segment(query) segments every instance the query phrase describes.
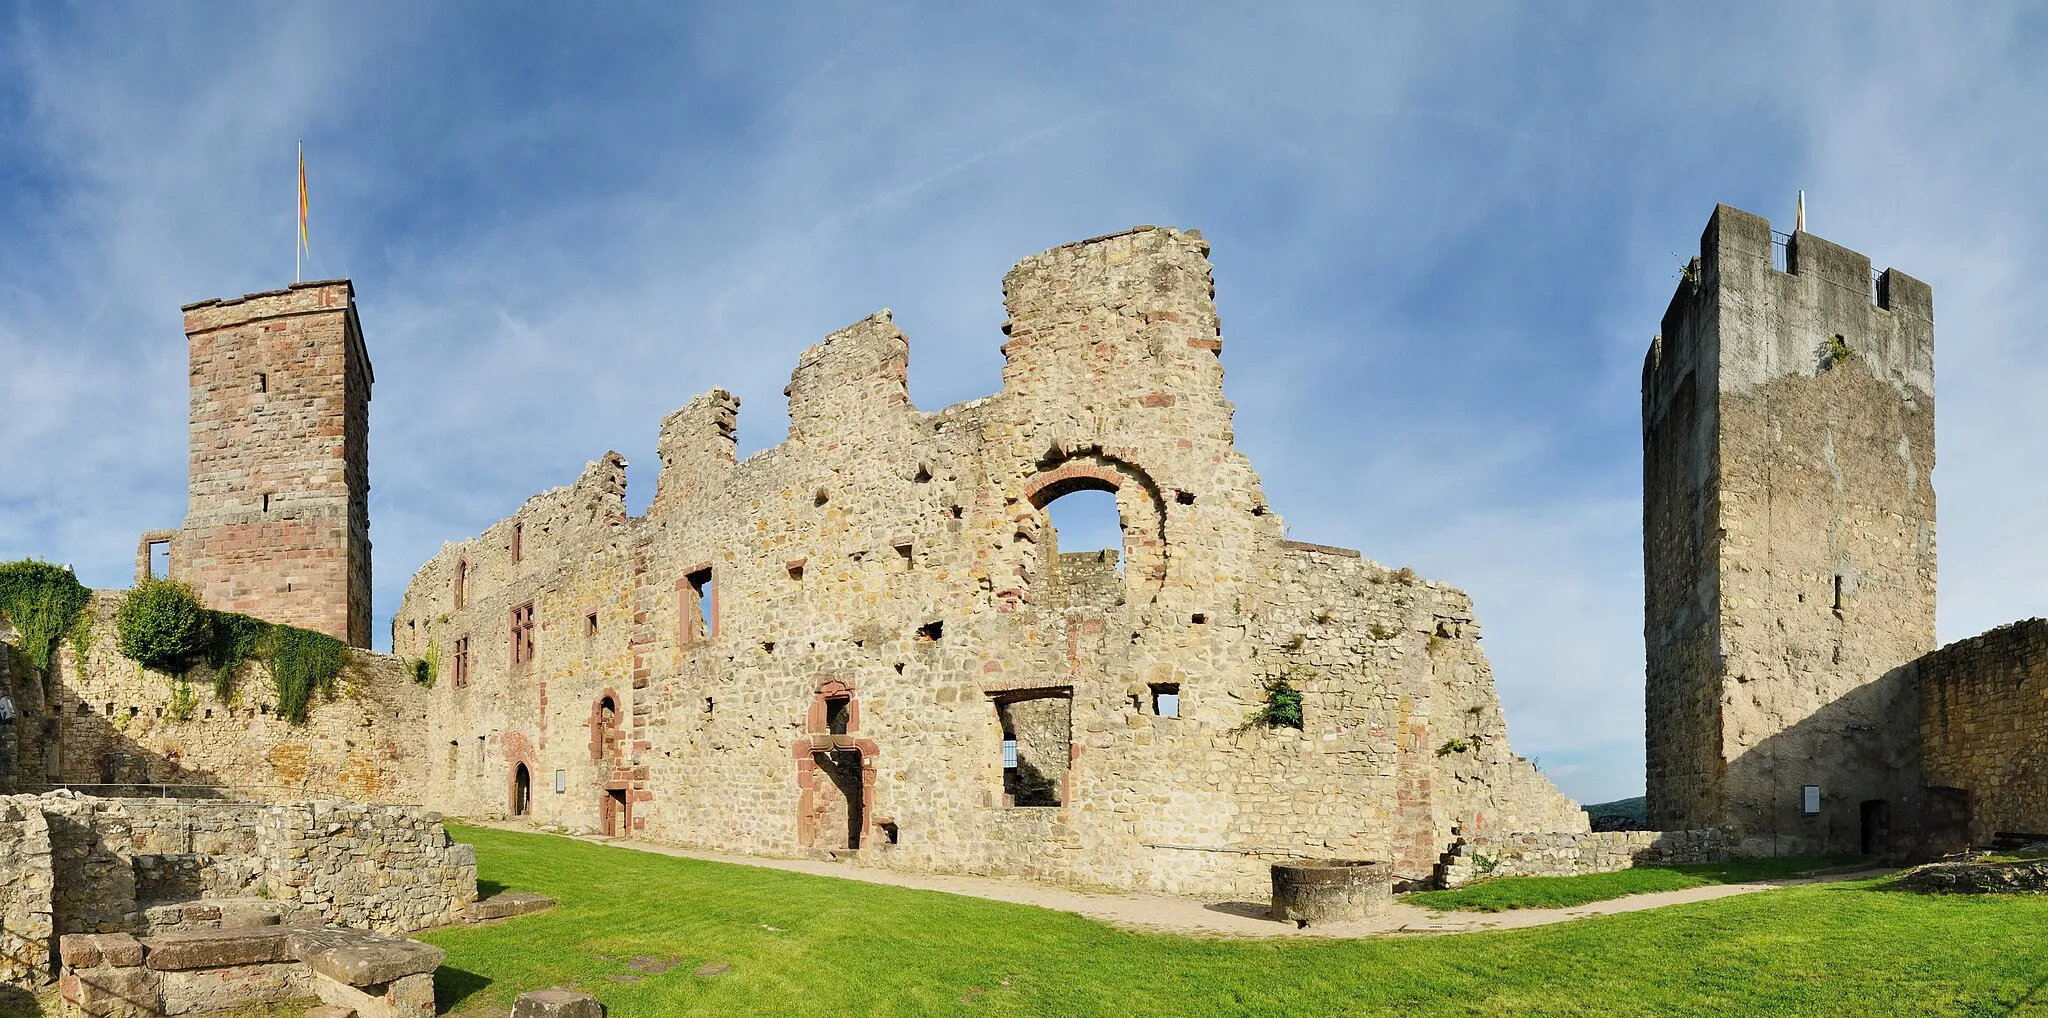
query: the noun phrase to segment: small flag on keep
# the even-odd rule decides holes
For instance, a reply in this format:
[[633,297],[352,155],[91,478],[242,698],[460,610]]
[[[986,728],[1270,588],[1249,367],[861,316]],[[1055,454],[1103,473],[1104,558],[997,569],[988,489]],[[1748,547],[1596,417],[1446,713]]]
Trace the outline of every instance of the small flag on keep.
[[299,243],[304,252],[310,254],[310,249],[307,228],[307,219],[309,209],[302,141],[299,146],[298,161],[299,210],[298,215],[298,225]]

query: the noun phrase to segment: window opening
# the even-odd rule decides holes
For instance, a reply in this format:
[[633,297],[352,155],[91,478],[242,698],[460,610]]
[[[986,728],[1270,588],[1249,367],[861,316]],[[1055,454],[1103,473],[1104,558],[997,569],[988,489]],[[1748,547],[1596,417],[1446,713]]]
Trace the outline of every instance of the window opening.
[[1840,611],[1843,607],[1843,577],[1837,573],[1833,578],[1833,610]]
[[851,701],[849,697],[841,696],[827,698],[825,702],[827,727],[828,733],[832,735],[847,735],[849,730]]
[[1198,625],[1206,625],[1208,621],[1205,613],[1195,613],[1191,615],[1191,624]]
[[1166,718],[1178,718],[1180,714],[1180,693],[1178,684],[1154,684],[1150,687],[1153,712],[1156,716]]
[[257,373],[257,392],[267,392],[267,373]]
[[529,602],[512,610],[510,625],[511,660],[514,665],[521,665],[530,662],[534,655],[534,602]]
[[149,576],[153,578],[168,578],[170,574],[170,541],[149,541],[147,557]]
[[942,639],[944,630],[943,621],[936,620],[919,627],[917,631],[918,638],[925,641],[935,642]]
[[688,618],[693,629],[691,639],[708,639],[717,637],[716,598],[713,570],[709,566],[687,574],[686,579],[691,603],[688,607]]
[[464,609],[466,602],[466,584],[468,565],[466,558],[459,560],[456,567],[453,588],[453,595],[454,607],[458,610]]
[[486,735],[477,735],[475,742],[475,759],[474,764],[476,776],[483,776],[487,760]]
[[1123,527],[1115,493],[1103,490],[1085,489],[1068,493],[1047,504],[1045,509],[1053,525],[1053,547],[1060,557],[1109,550],[1116,553],[1110,557],[1119,576],[1123,571],[1122,552],[1124,545]]
[[262,496],[262,512],[269,513],[271,505],[271,493],[264,493]]
[[892,546],[899,557],[902,566],[906,569],[914,568],[914,543],[906,541]]
[[454,684],[456,688],[466,688],[470,682],[470,668],[469,637],[458,637],[454,642],[453,667]]
[[794,583],[800,583],[803,579],[807,560],[799,559],[786,563],[786,569],[789,580]]
[[448,746],[446,765],[446,769],[450,776],[453,777],[459,766],[459,740],[451,740]]
[[523,555],[523,522],[515,522],[512,533],[511,542],[511,560],[515,565],[521,562]]
[[595,637],[599,632],[599,619],[598,612],[594,610],[587,613],[585,617],[585,633],[586,637]]
[[1063,688],[1010,694],[994,703],[998,722],[1003,735],[1003,784],[1005,805],[1021,807],[1062,806],[1066,774],[1071,756],[1071,690]]
[[1176,493],[1176,500],[1179,505],[1191,505],[1195,504],[1196,499],[1194,494],[1185,490],[1181,490]]
[[900,832],[897,824],[892,821],[886,821],[879,824],[883,837],[884,843],[893,845],[900,843]]

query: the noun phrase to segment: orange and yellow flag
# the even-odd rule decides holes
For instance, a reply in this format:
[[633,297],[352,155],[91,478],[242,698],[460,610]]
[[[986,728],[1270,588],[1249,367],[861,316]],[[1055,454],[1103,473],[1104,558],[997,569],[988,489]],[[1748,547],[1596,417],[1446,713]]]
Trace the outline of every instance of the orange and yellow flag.
[[303,152],[303,142],[299,146],[298,160],[299,194],[298,229],[300,246],[306,254],[310,254],[310,249],[307,231],[308,203],[306,179]]

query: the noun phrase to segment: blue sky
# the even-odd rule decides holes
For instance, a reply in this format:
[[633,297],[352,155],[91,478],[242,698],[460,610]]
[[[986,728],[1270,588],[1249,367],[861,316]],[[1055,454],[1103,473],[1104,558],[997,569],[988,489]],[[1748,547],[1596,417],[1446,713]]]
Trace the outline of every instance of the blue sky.
[[2048,344],[2048,188],[2048,16],[2020,5],[1520,5],[864,4],[826,5],[28,5],[0,2],[0,561],[30,554],[71,563],[95,586],[125,585],[139,531],[178,524],[185,507],[185,355],[178,305],[289,282],[296,141],[305,139],[313,201],[311,277],[353,277],[377,374],[371,452],[379,630],[417,564],[615,447],[632,461],[633,505],[649,500],[661,414],[715,384],[740,395],[742,453],[778,442],[787,425],[780,391],[803,346],[884,305],[912,339],[912,397],[928,410],[999,387],[1000,275],[1023,255],[1142,222],[1201,229],[1212,243],[1239,439],[1296,539],[1344,545],[1466,588],[1475,598],[1516,747],[1589,802],[1641,791],[1640,359],[1715,201],[1790,222],[1795,190],[1808,191],[1811,230],[1931,282],[1937,291],[1943,640],[1953,640],[2048,607]]

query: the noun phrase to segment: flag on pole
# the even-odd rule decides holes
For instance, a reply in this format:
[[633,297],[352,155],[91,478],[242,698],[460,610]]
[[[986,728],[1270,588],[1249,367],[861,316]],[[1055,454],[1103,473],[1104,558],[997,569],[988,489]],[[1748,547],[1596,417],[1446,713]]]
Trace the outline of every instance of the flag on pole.
[[[1801,189],[1797,194],[1795,225],[1795,233],[1803,233],[1806,229],[1805,220],[1804,193]],[[302,168],[302,202],[303,200],[303,166]]]
[[298,186],[299,190],[298,209],[298,238],[301,249],[309,256],[310,250],[307,229],[307,219],[309,210],[303,150],[303,142],[299,144],[298,161]]

